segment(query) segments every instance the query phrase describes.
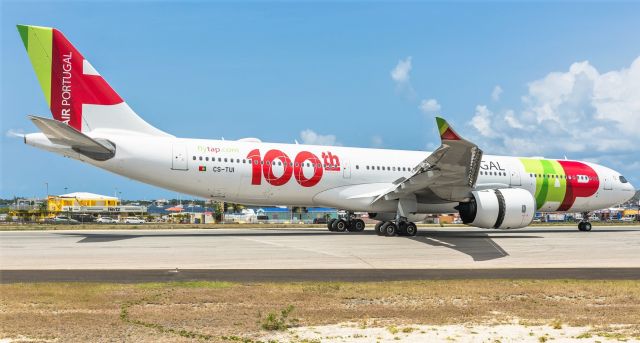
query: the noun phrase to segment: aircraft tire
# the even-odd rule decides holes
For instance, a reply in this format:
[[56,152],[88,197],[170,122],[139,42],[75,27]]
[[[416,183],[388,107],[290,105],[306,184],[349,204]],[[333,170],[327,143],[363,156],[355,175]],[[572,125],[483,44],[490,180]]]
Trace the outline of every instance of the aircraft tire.
[[397,235],[400,236],[405,236],[407,235],[407,231],[406,231],[408,223],[407,222],[401,221],[397,226]]
[[361,232],[365,230],[366,226],[363,220],[359,219],[357,219],[353,221],[351,226],[354,232]]
[[591,223],[587,222],[585,222],[584,225],[584,231],[591,231],[592,227]]
[[357,222],[354,220],[350,220],[352,221],[348,222],[347,229],[348,232],[356,232],[355,223]]
[[388,237],[392,237],[397,235],[398,233],[398,228],[395,223],[391,222],[387,222],[384,226],[383,224],[384,231],[386,236]]
[[409,222],[411,223],[408,223],[406,228],[405,231],[408,237],[409,236],[416,236],[418,229],[417,231],[417,227],[414,222]]
[[338,219],[331,219],[327,222],[328,230],[330,231],[334,231],[333,228],[333,223]]
[[333,231],[339,232],[343,232],[347,230],[348,226],[348,223],[343,219],[339,219],[335,221],[334,221],[332,225]]
[[375,225],[374,229],[377,235],[380,236],[384,235],[384,234],[381,228],[385,223],[386,222],[380,221]]

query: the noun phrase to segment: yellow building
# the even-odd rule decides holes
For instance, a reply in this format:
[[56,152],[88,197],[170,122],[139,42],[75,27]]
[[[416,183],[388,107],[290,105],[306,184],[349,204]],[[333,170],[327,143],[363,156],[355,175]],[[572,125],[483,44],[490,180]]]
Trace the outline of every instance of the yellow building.
[[104,211],[105,208],[119,206],[120,202],[118,198],[84,192],[77,192],[57,196],[51,195],[48,197],[47,206],[49,212],[75,212],[81,209],[88,210],[94,209]]

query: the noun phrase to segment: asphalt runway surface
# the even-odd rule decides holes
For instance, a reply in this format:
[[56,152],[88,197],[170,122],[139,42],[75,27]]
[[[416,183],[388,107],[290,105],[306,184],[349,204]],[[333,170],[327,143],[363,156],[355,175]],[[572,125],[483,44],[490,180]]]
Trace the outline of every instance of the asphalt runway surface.
[[500,231],[469,228],[421,228],[417,237],[379,237],[369,228],[363,233],[336,233],[317,228],[299,229],[267,229],[107,230],[47,231],[0,231],[0,282],[85,281],[134,282],[184,280],[274,281],[362,281],[485,278],[533,278],[538,279],[561,278],[596,279],[640,279],[640,226],[595,226],[591,232],[581,232],[572,226],[560,227],[530,227],[518,230]]

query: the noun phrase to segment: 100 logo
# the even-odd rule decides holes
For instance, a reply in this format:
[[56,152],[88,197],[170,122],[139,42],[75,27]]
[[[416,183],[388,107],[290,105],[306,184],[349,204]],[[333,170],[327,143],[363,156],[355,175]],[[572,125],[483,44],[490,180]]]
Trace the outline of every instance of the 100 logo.
[[[260,185],[263,178],[270,184],[274,186],[280,186],[286,184],[293,176],[300,185],[304,187],[311,187],[317,184],[321,179],[323,175],[323,167],[319,158],[311,152],[306,151],[302,151],[297,154],[293,163],[287,154],[279,150],[275,149],[270,150],[265,153],[264,158],[261,157],[259,149],[254,149],[248,153],[247,158],[251,161],[252,169],[252,185]],[[280,161],[285,171],[279,176],[275,176],[273,169],[274,163]],[[308,178],[303,174],[304,163],[309,163],[313,168],[313,175]]]

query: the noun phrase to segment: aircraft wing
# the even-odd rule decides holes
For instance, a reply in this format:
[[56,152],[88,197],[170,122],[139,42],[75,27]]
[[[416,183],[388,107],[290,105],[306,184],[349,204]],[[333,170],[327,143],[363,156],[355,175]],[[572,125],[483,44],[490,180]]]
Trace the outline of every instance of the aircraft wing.
[[64,146],[68,146],[77,152],[93,159],[101,161],[107,160],[115,155],[115,146],[107,140],[97,140],[88,136],[68,125],[59,121],[36,116],[29,116],[29,118],[44,134],[52,143]]
[[476,182],[483,153],[478,146],[460,137],[443,118],[436,117],[437,123],[441,138],[441,146],[430,155],[417,166],[413,168],[413,173],[410,177],[397,180],[392,188],[376,197],[372,203],[381,200],[394,200],[410,196],[436,198],[444,202],[453,202],[468,201]]

